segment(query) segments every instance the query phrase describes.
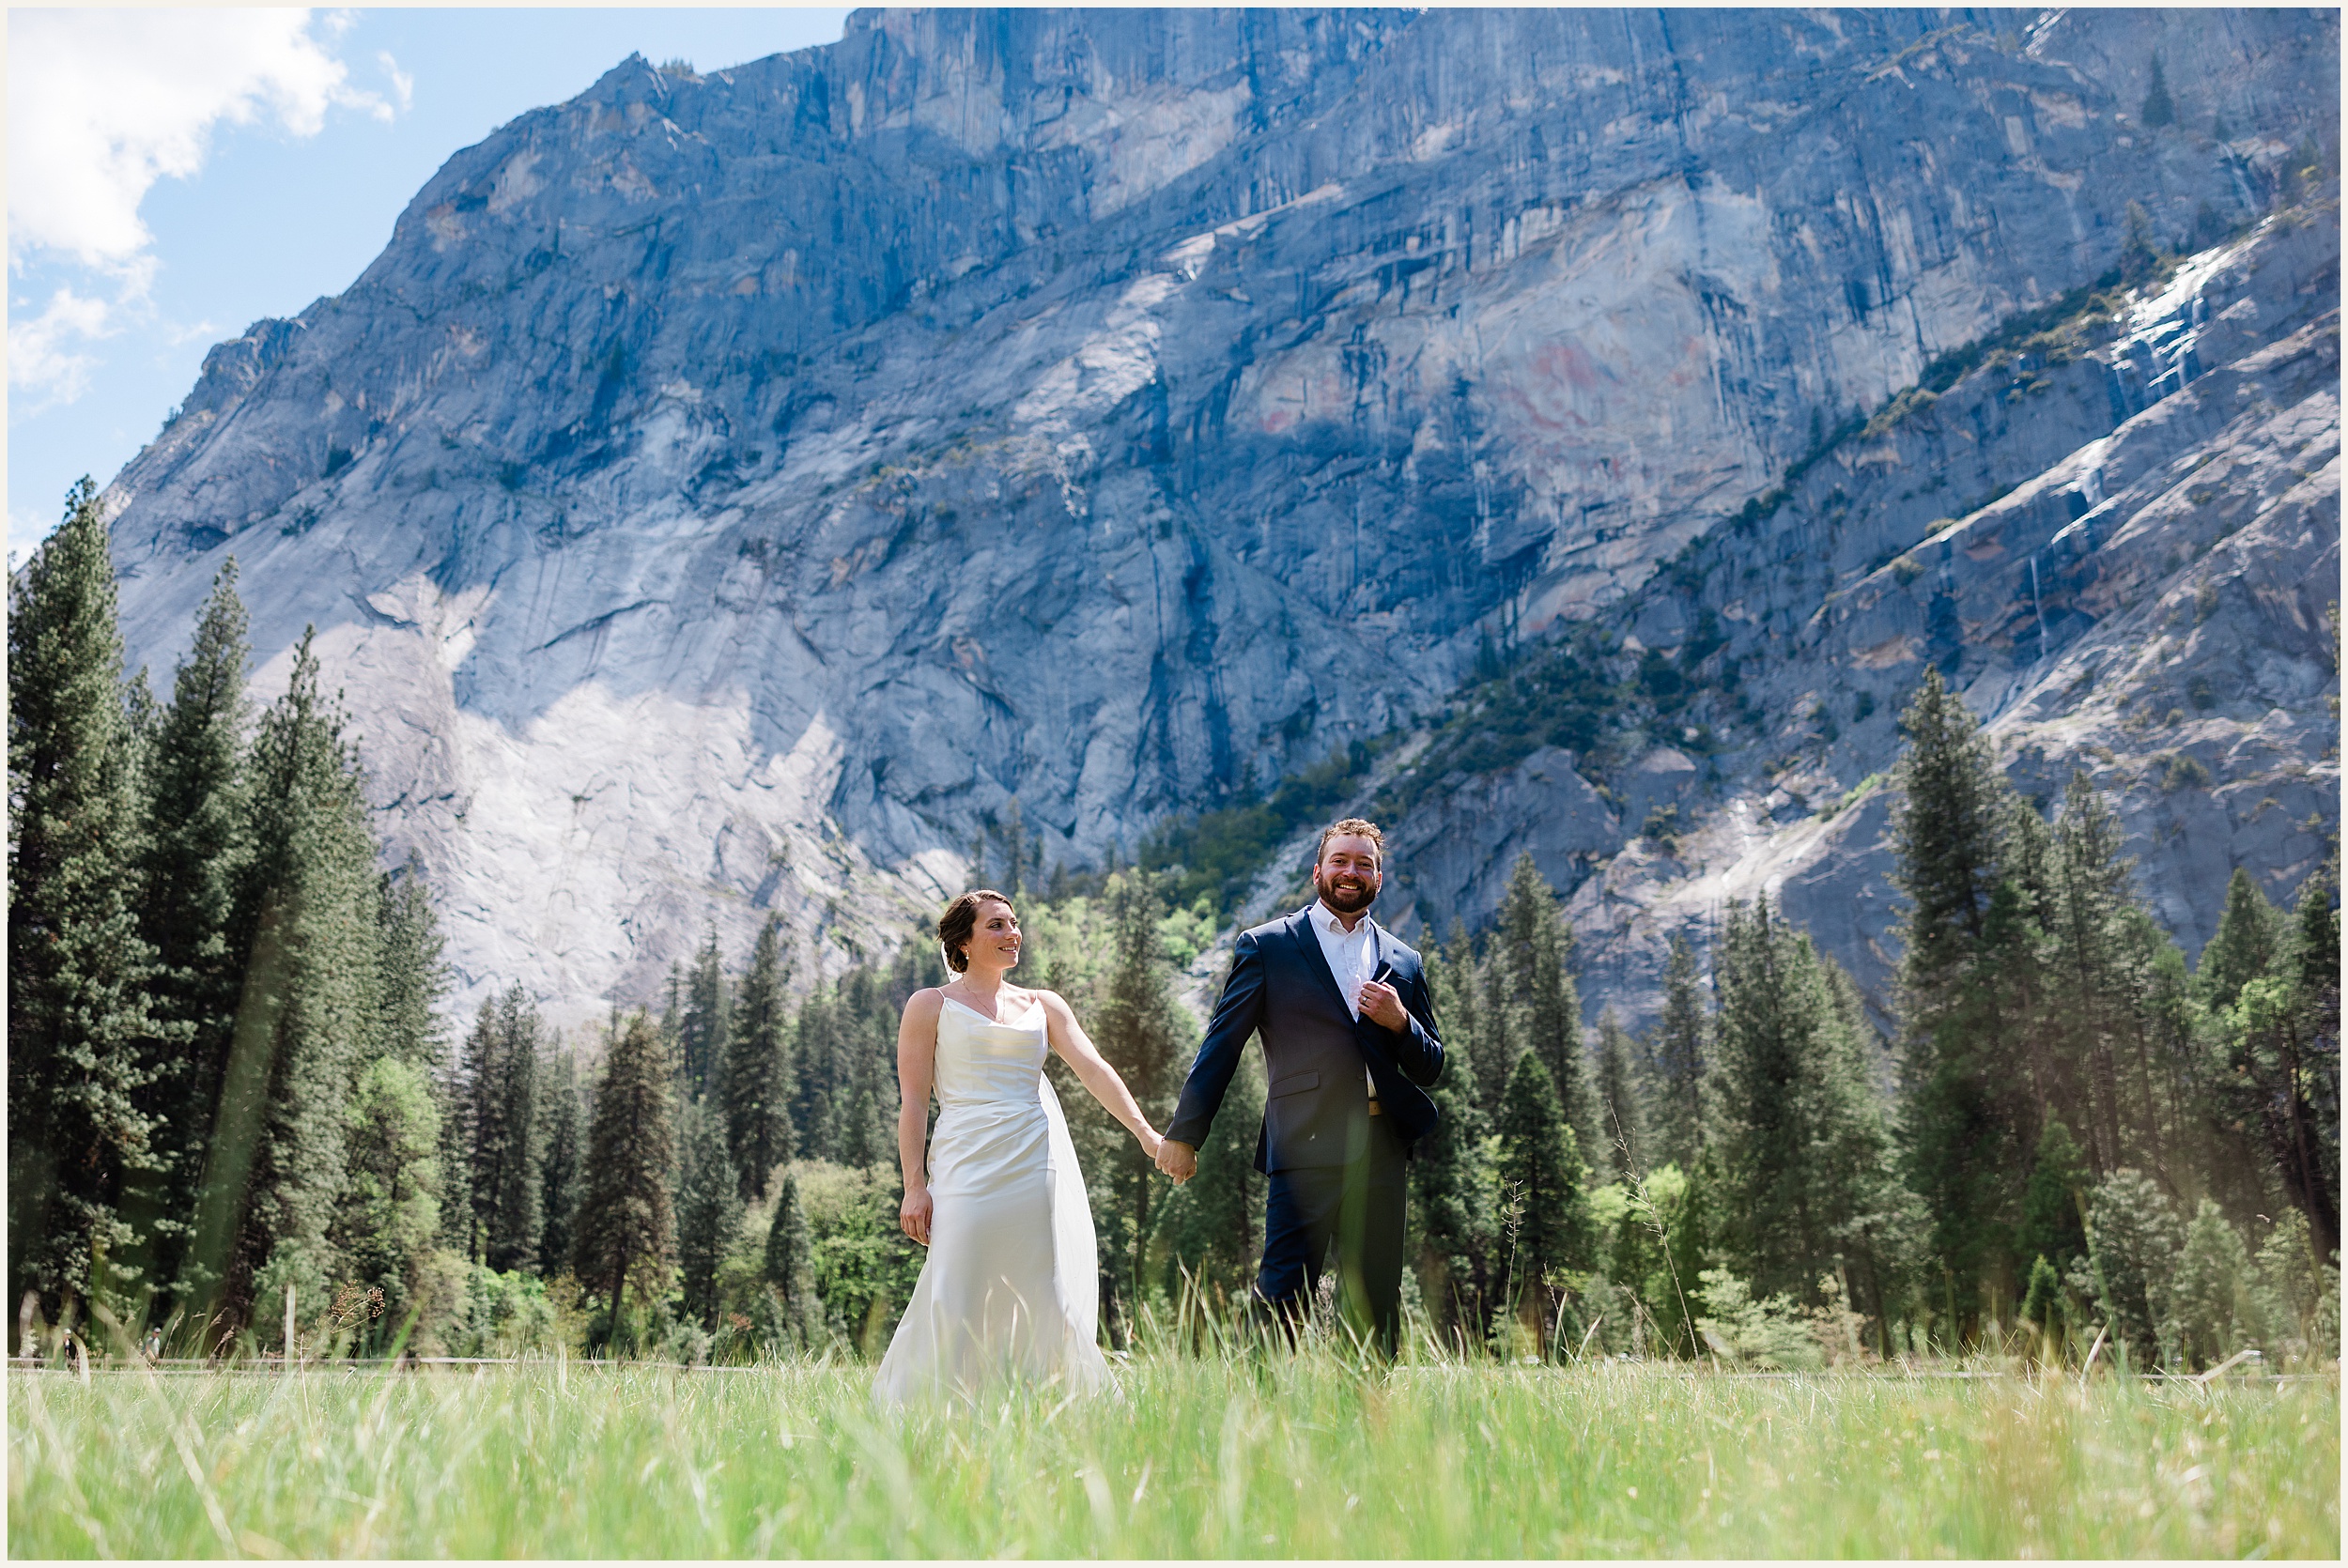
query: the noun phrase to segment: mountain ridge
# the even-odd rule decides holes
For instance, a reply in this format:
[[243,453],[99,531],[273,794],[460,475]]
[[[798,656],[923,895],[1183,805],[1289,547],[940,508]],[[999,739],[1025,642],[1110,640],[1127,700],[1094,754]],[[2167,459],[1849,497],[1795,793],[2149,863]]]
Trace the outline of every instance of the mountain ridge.
[[[305,622],[353,699],[395,851],[418,850],[448,903],[462,1004],[514,977],[586,1017],[614,995],[644,996],[714,916],[737,946],[767,906],[824,964],[881,947],[963,873],[971,838],[1014,804],[1059,858],[1086,863],[1161,819],[1435,710],[1471,671],[1481,641],[1592,619],[1758,494],[1831,426],[1880,405],[1939,355],[2103,273],[2128,242],[2131,199],[2164,249],[2270,205],[2303,141],[2337,147],[2337,121],[2297,89],[2337,77],[2323,18],[1970,12],[1940,27],[1915,14],[859,13],[841,44],[685,80],[630,61],[571,103],[531,113],[449,161],[351,291],[215,349],[181,413],[109,488],[132,656],[166,665],[218,559],[239,555],[266,678]],[[2239,134],[2132,126],[2139,44],[2166,44],[2176,101]]]

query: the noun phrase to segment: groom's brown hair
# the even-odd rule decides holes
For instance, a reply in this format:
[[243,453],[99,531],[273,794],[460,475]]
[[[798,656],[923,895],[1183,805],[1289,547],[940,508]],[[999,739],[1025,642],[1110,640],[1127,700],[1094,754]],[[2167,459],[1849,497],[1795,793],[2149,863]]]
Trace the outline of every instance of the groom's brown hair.
[[1384,844],[1382,831],[1376,824],[1365,819],[1348,818],[1335,822],[1324,829],[1316,851],[1315,866],[1319,865],[1329,840],[1334,837],[1352,836],[1364,838],[1371,841],[1382,869],[1384,857]]

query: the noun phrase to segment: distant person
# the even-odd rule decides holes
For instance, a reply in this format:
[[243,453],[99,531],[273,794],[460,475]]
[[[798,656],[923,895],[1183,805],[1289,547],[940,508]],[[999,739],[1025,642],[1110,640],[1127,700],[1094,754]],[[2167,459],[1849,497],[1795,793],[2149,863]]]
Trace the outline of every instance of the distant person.
[[[914,1293],[875,1378],[874,1398],[885,1405],[905,1405],[943,1394],[973,1398],[991,1381],[1057,1381],[1073,1391],[1105,1391],[1115,1385],[1096,1342],[1098,1290],[1096,1242],[1084,1182],[1056,1093],[1043,1070],[1047,1054],[1057,1051],[1085,1085],[1154,1158],[1161,1144],[1118,1073],[1101,1057],[1065,1002],[1055,992],[1009,985],[1023,938],[1009,898],[982,888],[957,898],[937,923],[938,935],[953,982],[916,992],[904,1007],[897,1048],[902,1096],[898,1136],[904,1188],[900,1222],[909,1237],[929,1249]],[[935,1130],[924,1137],[933,1089],[940,1108]]]
[[1323,830],[1313,874],[1317,901],[1289,916],[1251,929],[1238,938],[1231,970],[1158,1154],[1159,1168],[1178,1182],[1186,1180],[1251,1034],[1262,1038],[1269,1091],[1254,1164],[1268,1176],[1264,1247],[1255,1295],[1292,1337],[1318,1284],[1330,1244],[1336,1244],[1346,1324],[1366,1343],[1389,1359],[1396,1349],[1404,1250],[1405,1161],[1410,1146],[1435,1125],[1438,1111],[1422,1089],[1439,1079],[1444,1060],[1419,955],[1367,915],[1383,884],[1383,836],[1372,822],[1350,817]]

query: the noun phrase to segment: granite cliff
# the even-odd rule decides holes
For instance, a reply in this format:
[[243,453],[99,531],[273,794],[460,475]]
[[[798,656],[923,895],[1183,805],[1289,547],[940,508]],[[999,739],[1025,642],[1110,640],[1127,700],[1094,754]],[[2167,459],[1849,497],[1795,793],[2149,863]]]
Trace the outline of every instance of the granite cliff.
[[[2336,216],[2292,211],[1989,354],[1939,392],[1912,392],[1821,450],[1794,482],[1700,541],[1593,623],[1649,700],[1581,757],[1550,746],[1468,776],[1444,771],[1441,749],[1416,761],[1420,799],[1399,847],[1427,909],[1475,916],[1495,905],[1511,860],[1527,849],[1571,899],[1592,1004],[1648,1017],[1671,933],[1702,937],[1725,900],[1769,893],[1844,961],[1888,1018],[1896,902],[1888,884],[1896,716],[1927,665],[1938,667],[1987,725],[2011,778],[2044,809],[2078,770],[2118,807],[2156,915],[2190,953],[2210,937],[2232,869],[2247,866],[2278,902],[2325,856],[2338,825],[2339,250]],[[1449,728],[1475,733],[1473,708]]]
[[[1413,916],[1477,915],[1520,844],[1572,893],[1593,992],[1636,1010],[1659,931],[1769,878],[1863,971],[1883,932],[1879,790],[1818,823],[1820,801],[1889,761],[1888,711],[1926,657],[1957,669],[2024,768],[2054,772],[2104,746],[2162,902],[2190,945],[2230,860],[2288,886],[2336,814],[2318,576],[2337,567],[2337,221],[2251,227],[2337,160],[2337,16],[2313,12],[859,12],[841,43],[699,77],[626,61],[576,100],[525,115],[448,161],[351,288],[215,348],[185,405],[108,489],[132,658],[167,669],[219,561],[239,560],[267,687],[307,623],[352,705],[389,838],[421,853],[443,897],[466,1004],[512,977],[577,1016],[645,994],[712,917],[736,950],[768,907],[826,963],[892,942],[1013,804],[1049,863],[1089,864],[1170,813],[1224,800],[1364,737],[1404,734],[1406,760],[1488,652],[1592,625],[1688,664],[1730,659],[1777,733],[1655,743],[1595,778],[1560,747],[1424,790],[1404,836]],[[1935,400],[1898,397],[1949,354],[2123,268],[2132,249],[2199,256],[2060,366],[1976,365]],[[2195,757],[2210,783],[2155,795],[2141,776],[2151,755]],[[2139,722],[2188,669],[2210,676],[2175,721]],[[2144,110],[2157,67],[2174,116]],[[1665,803],[1684,832],[1644,833]]]

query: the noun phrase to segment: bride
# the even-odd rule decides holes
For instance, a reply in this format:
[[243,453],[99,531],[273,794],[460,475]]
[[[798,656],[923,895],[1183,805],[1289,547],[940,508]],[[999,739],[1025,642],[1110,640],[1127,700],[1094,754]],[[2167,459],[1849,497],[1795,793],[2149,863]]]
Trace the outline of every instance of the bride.
[[[898,1134],[904,1186],[900,1221],[908,1237],[929,1249],[917,1286],[876,1376],[873,1397],[884,1405],[902,1405],[942,1393],[972,1397],[990,1379],[1057,1380],[1071,1391],[1105,1391],[1114,1385],[1096,1341],[1098,1288],[1095,1239],[1082,1176],[1058,1099],[1043,1069],[1047,1051],[1057,1051],[1084,1084],[1155,1159],[1160,1142],[1117,1072],[1103,1059],[1059,995],[1006,983],[1020,953],[1021,930],[1008,897],[979,889],[955,899],[938,922],[938,936],[956,980],[914,993],[905,1007],[897,1042],[902,1098]],[[941,1110],[925,1151],[926,1111],[934,1088]]]

